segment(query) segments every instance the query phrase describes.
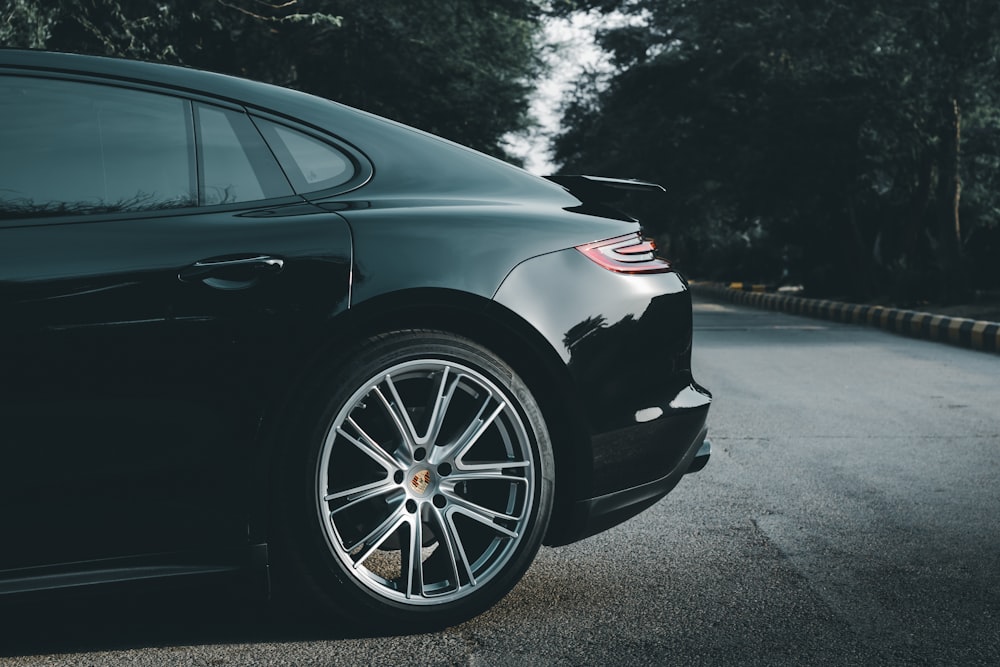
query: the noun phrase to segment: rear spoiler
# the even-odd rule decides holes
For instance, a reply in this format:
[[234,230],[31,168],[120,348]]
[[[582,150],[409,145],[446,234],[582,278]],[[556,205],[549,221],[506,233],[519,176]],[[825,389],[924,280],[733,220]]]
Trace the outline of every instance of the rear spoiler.
[[657,184],[631,179],[620,179],[604,177],[583,175],[550,175],[545,178],[562,186],[579,199],[585,204],[608,204],[621,200],[629,191],[656,192],[665,192],[664,188]]

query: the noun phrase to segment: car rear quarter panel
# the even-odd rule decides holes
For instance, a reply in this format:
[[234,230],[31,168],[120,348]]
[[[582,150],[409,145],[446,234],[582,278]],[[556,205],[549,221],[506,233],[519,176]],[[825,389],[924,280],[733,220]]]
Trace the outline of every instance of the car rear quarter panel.
[[[691,299],[686,283],[677,273],[629,275],[603,270],[575,249],[543,255],[517,266],[496,294],[496,302],[532,324],[560,356],[570,376],[571,417],[585,425],[588,437],[574,444],[568,455],[574,478],[572,499],[562,499],[563,517],[554,521],[551,542],[562,544],[632,516],[627,510],[614,517],[600,517],[604,524],[591,524],[590,501],[671,478],[678,479],[704,426],[711,396],[693,380],[690,366],[691,334]],[[583,509],[579,512],[567,507],[575,502]]]

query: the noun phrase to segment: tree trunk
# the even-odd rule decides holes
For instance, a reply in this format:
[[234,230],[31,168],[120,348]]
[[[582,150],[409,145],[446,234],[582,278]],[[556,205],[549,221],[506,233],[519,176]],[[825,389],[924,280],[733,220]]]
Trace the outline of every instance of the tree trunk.
[[942,178],[940,191],[942,199],[939,205],[941,213],[939,238],[941,246],[939,257],[943,275],[943,299],[947,302],[955,302],[966,298],[968,290],[968,282],[963,259],[963,247],[961,230],[960,207],[962,183],[960,170],[961,162],[961,111],[956,95],[947,100],[947,123],[943,129]]
[[957,99],[951,99],[952,107],[953,140],[952,153],[952,187],[951,208],[956,259],[961,261],[963,253],[963,248],[960,217],[960,203],[962,186],[960,169],[961,163],[961,111]]

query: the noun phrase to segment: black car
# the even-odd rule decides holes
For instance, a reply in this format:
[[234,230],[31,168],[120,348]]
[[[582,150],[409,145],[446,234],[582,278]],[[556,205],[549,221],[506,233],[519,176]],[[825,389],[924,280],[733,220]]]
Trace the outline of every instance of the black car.
[[208,573],[265,572],[278,592],[307,596],[367,623],[428,627],[461,621],[493,604],[519,580],[541,545],[563,545],[616,525],[654,503],[710,457],[705,426],[711,395],[691,378],[691,301],[686,283],[642,236],[639,223],[608,206],[623,189],[659,190],[646,182],[577,176],[543,178],[415,129],[300,92],[180,67],[56,53],[1,50],[0,60],[0,595]]

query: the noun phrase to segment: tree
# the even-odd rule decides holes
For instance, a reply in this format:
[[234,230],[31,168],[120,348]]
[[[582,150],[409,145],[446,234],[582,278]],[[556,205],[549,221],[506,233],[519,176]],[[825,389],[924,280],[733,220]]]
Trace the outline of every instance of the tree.
[[316,45],[298,63],[302,88],[444,136],[481,151],[508,158],[503,148],[503,135],[527,129],[529,97],[541,65],[537,50],[541,15],[535,3],[528,0],[417,0],[390,2],[343,0],[329,4],[345,17],[342,29],[332,38]]
[[859,297],[882,291],[906,299],[960,297],[971,272],[979,269],[964,249],[997,228],[1000,193],[995,187],[1000,99],[993,75],[1000,52],[1000,7],[985,0],[914,3],[897,0],[758,1],[611,0],[576,3],[576,7],[623,12],[632,23],[598,34],[617,69],[606,89],[582,88],[566,106],[563,133],[555,141],[556,156],[566,170],[626,173],[664,182],[675,195],[660,230],[690,267],[703,274],[748,279],[778,279],[784,269],[798,274],[813,292]]
[[54,9],[44,6],[35,0],[9,0],[7,6],[0,14],[0,46],[27,48],[43,48],[50,37],[50,28],[55,19],[57,13]]

